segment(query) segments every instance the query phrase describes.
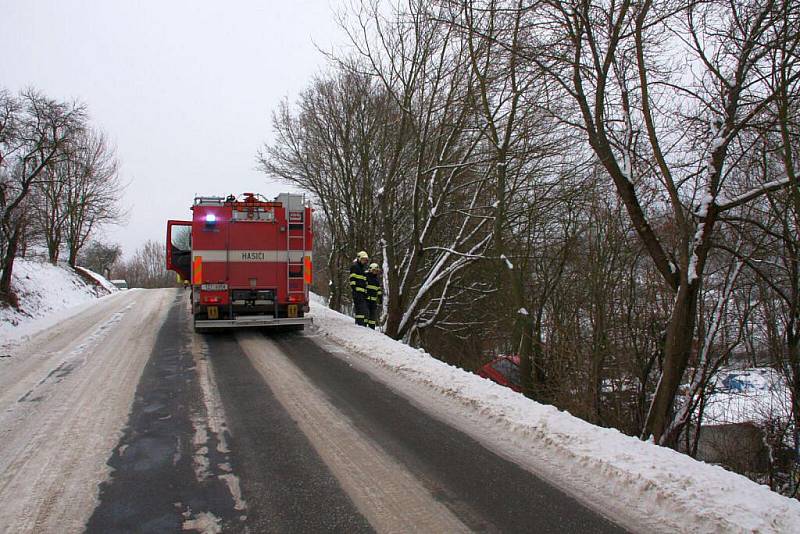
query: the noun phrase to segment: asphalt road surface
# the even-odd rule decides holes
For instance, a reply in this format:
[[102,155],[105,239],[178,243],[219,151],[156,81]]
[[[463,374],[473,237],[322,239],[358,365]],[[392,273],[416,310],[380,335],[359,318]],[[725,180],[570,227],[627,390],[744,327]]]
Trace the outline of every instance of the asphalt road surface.
[[104,301],[89,315],[32,340],[0,363],[0,523],[0,529],[9,532],[390,532],[619,532],[623,529],[563,492],[420,409],[319,343],[313,328],[305,332],[273,332],[245,331],[198,335],[191,331],[186,294],[180,291],[133,291]]

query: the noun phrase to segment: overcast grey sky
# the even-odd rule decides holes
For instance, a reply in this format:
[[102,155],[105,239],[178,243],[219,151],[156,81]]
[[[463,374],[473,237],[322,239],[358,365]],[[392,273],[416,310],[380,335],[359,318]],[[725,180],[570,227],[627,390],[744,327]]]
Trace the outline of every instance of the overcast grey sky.
[[335,21],[339,0],[232,0],[226,1],[188,0],[0,0],[0,85],[14,92],[30,85],[57,99],[78,99],[88,106],[92,123],[104,130],[117,147],[123,181],[130,183],[122,200],[131,213],[125,226],[107,228],[105,239],[121,243],[127,256],[147,239],[163,240],[166,218],[187,218],[194,194],[215,195],[253,191],[272,197],[288,187],[269,181],[254,169],[256,150],[271,137],[271,113],[285,96],[293,101],[314,75],[326,68],[326,61],[314,44],[326,50],[344,45],[345,39]]

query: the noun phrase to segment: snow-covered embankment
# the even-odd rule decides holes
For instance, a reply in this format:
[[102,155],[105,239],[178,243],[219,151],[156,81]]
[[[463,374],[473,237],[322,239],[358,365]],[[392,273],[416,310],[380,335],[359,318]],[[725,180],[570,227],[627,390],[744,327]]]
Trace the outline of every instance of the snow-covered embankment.
[[77,306],[92,304],[99,298],[115,292],[116,288],[101,276],[88,270],[82,269],[86,276],[94,279],[94,283],[70,269],[60,266],[54,266],[46,262],[18,259],[14,263],[12,287],[19,300],[19,309],[0,307],[0,339],[7,342],[14,341],[43,329],[74,314]]
[[400,392],[425,409],[482,442],[488,447],[526,467],[635,531],[688,532],[800,532],[800,502],[782,496],[744,477],[717,466],[703,463],[675,451],[627,436],[613,429],[600,428],[553,407],[539,404],[509,389],[435,359],[429,355],[368,329],[354,325],[352,319],[328,309],[317,296],[311,305],[314,324],[327,339],[364,358],[366,364],[354,363]]

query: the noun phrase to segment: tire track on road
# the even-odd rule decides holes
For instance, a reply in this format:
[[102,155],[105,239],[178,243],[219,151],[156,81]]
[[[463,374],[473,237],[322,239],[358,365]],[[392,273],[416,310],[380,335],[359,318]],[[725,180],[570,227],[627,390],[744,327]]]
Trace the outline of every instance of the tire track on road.
[[158,332],[136,390],[136,397],[124,432],[108,463],[114,470],[110,478],[101,485],[99,503],[86,525],[88,533],[131,532],[175,532],[184,529],[212,532],[242,531],[243,516],[222,466],[230,464],[227,453],[220,451],[218,434],[209,431],[209,414],[196,367],[196,351],[203,349],[194,339],[190,326],[186,303],[186,293],[178,291],[175,295],[166,320]]
[[369,524],[346,494],[291,415],[278,400],[237,342],[237,337],[232,332],[204,336],[209,348],[209,360],[212,366],[231,432],[230,441],[233,472],[239,475],[243,497],[247,503],[247,517],[246,526],[251,532],[289,533],[302,532],[344,532],[355,534],[373,531]]
[[310,441],[336,478],[377,532],[441,532],[454,533],[471,531],[441,503],[413,476],[400,464],[354,427],[351,422],[328,401],[290,361],[282,348],[260,333],[237,333],[237,340],[258,372]]
[[590,532],[619,533],[625,530],[589,508],[554,485],[487,449],[475,440],[444,422],[431,416],[364,372],[356,370],[344,358],[329,352],[316,343],[314,334],[271,336],[282,354],[291,361],[314,387],[358,430],[381,448],[406,470],[419,480],[433,497],[445,506],[472,530],[484,532],[500,532],[577,533]]

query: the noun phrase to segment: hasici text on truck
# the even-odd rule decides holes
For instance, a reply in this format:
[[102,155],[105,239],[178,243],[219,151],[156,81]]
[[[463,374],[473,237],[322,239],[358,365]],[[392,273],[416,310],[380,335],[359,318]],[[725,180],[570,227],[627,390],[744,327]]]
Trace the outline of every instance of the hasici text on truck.
[[301,327],[311,321],[307,317],[312,267],[312,240],[311,209],[302,195],[280,194],[271,202],[253,193],[245,193],[240,197],[195,197],[191,221],[169,220],[167,224],[167,267],[191,283],[191,300],[195,330],[249,326],[294,325]]

